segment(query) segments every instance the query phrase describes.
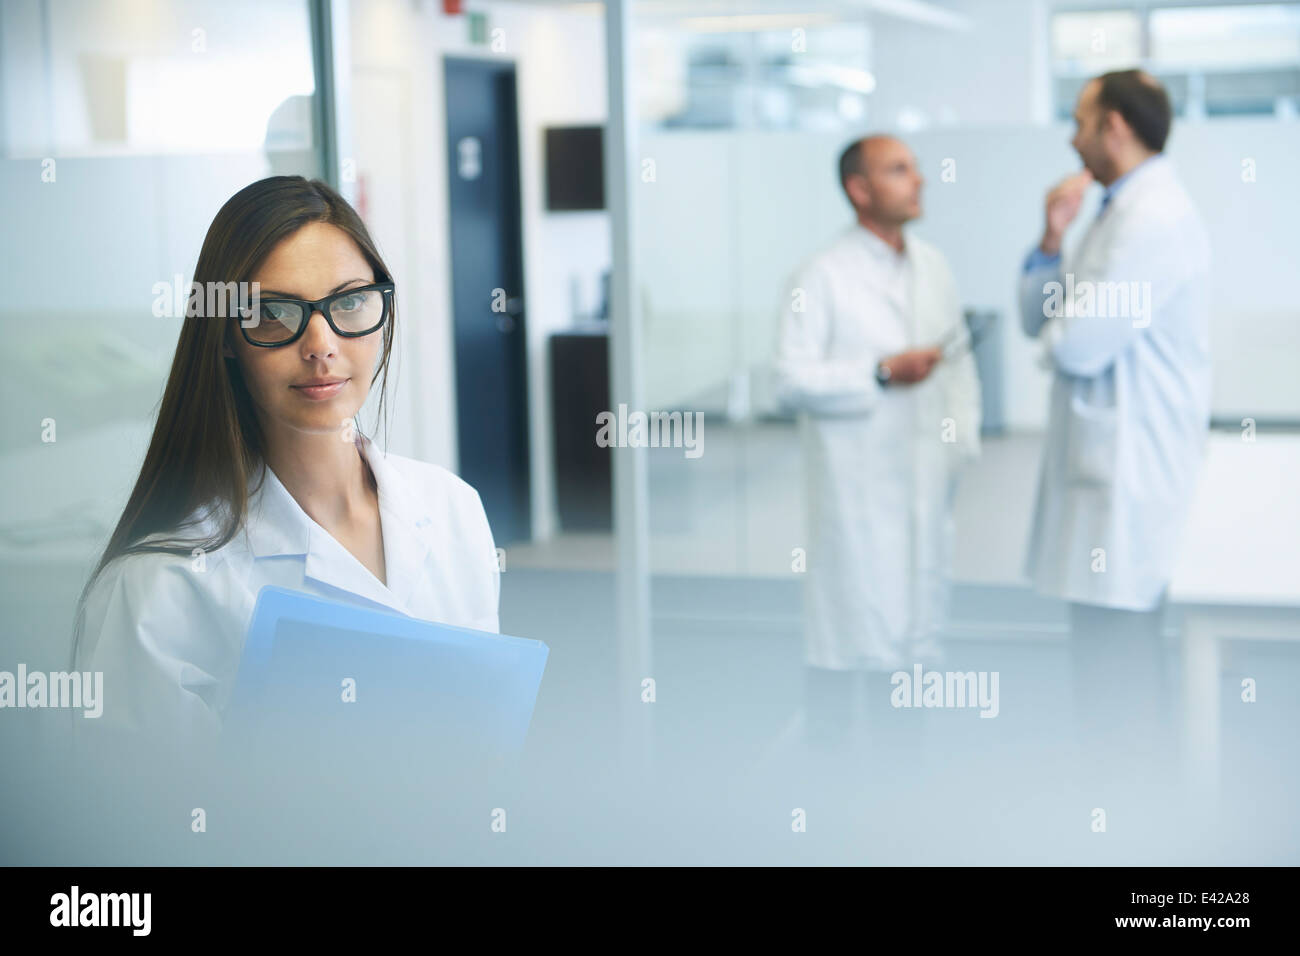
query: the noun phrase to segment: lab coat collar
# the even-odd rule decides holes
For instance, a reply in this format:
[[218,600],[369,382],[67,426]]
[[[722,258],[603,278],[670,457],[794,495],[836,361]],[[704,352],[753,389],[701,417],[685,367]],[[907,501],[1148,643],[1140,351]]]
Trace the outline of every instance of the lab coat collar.
[[896,264],[900,263],[907,256],[909,248],[905,241],[904,248],[901,252],[895,249],[868,228],[857,222],[850,228],[850,234],[856,236],[865,246],[870,253],[877,258]]
[[[1120,197],[1125,197],[1125,202],[1143,188],[1140,183],[1167,174],[1169,162],[1163,153],[1157,153],[1144,160],[1105,189],[1101,205],[1102,211],[1115,205]],[[1134,184],[1139,184],[1135,190]]]
[[432,546],[431,519],[419,496],[415,495],[404,478],[367,437],[361,435],[358,444],[376,479],[384,543],[386,585],[378,580],[366,567],[303,510],[270,468],[262,468],[262,484],[249,500],[248,540],[254,559],[291,555],[305,555],[304,576],[360,596],[408,615],[410,604]]

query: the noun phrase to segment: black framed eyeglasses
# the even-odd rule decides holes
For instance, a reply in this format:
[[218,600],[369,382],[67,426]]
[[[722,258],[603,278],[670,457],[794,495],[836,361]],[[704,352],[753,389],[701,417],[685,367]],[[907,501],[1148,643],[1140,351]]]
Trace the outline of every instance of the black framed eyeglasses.
[[256,300],[256,314],[250,317],[251,308],[245,309],[243,318],[238,320],[244,339],[253,346],[273,348],[291,344],[302,336],[313,312],[320,311],[333,331],[340,336],[352,338],[372,334],[383,326],[392,312],[396,283],[382,282],[346,290],[314,301],[278,296],[259,296]]

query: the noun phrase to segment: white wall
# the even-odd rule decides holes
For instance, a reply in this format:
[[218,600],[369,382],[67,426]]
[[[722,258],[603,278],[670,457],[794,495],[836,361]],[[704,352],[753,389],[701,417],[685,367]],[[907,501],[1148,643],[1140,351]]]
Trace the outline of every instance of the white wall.
[[598,274],[609,265],[608,219],[604,213],[549,214],[544,211],[542,132],[546,126],[603,123],[606,114],[602,17],[599,9],[503,4],[477,5],[489,16],[489,32],[500,29],[501,51],[470,44],[465,16],[444,17],[438,4],[369,0],[351,4],[352,91],[358,183],[364,187],[367,220],[397,276],[403,308],[402,364],[391,450],[456,468],[456,438],[443,61],[449,55],[503,58],[516,64],[517,76],[530,413],[532,495],[535,537],[548,537],[556,527],[546,337],[570,322],[570,275],[582,277],[587,308],[594,307]]

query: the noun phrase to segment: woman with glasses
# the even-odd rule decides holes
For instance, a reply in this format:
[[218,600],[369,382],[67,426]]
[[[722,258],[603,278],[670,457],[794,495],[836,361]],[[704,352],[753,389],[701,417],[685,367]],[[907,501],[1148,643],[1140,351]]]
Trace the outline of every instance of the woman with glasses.
[[[476,490],[443,468],[382,452],[362,433],[356,417],[377,381],[381,414],[396,320],[395,285],[361,219],[342,197],[321,182],[282,176],[258,181],[235,194],[217,213],[202,247],[193,279],[197,307],[184,321],[150,446],[122,517],[81,596],[74,638],[73,666],[76,671],[103,671],[103,723],[147,734],[217,731],[231,692],[257,593],[268,584],[426,620],[497,632],[499,576],[492,534]],[[253,289],[253,296],[211,308],[213,288]]]

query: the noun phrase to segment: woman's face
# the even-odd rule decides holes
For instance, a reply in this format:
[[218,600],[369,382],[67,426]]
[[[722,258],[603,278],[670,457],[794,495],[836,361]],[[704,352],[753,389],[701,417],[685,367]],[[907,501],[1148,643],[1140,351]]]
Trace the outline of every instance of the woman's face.
[[[363,337],[338,336],[318,310],[308,318],[308,326],[296,343],[273,348],[257,347],[246,342],[238,327],[232,323],[226,353],[236,356],[265,430],[271,433],[280,428],[313,433],[350,431],[353,418],[364,404],[383,344],[383,328]],[[374,272],[352,237],[334,225],[316,222],[307,224],[277,244],[250,280],[259,283],[259,295],[264,298],[281,295],[314,301],[354,287],[375,283]],[[331,383],[323,387],[308,387],[320,382]]]

